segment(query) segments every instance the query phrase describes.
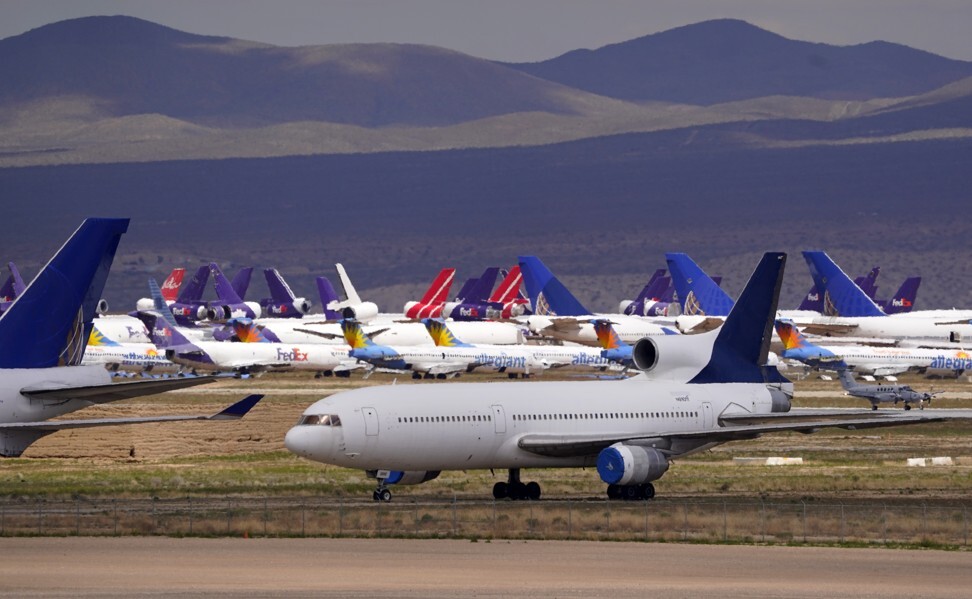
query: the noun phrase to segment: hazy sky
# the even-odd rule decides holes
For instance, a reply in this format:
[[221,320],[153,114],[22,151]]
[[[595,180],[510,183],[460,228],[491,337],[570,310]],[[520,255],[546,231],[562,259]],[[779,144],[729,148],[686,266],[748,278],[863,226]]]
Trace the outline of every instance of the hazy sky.
[[954,58],[972,61],[972,0],[460,0],[0,0],[0,39],[52,22],[89,15],[127,14],[193,33],[228,36],[282,45],[302,45],[357,42],[410,42],[442,46],[484,58],[513,61],[534,61],[552,57],[574,48],[594,48],[695,22],[722,17],[740,18],[790,38],[846,45],[881,39],[896,42]]

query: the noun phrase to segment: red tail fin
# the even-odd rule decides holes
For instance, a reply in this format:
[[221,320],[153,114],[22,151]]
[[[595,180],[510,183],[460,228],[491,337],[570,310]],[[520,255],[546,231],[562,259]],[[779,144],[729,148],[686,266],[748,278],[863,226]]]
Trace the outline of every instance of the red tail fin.
[[168,302],[172,302],[176,301],[178,294],[185,272],[185,268],[175,268],[169,275],[164,282],[161,288],[162,298]]
[[455,268],[443,268],[440,272],[422,298],[420,304],[431,305],[444,303],[447,300],[450,288],[455,275]]
[[496,289],[488,301],[493,302],[506,303],[518,298],[522,277],[519,265],[515,265]]

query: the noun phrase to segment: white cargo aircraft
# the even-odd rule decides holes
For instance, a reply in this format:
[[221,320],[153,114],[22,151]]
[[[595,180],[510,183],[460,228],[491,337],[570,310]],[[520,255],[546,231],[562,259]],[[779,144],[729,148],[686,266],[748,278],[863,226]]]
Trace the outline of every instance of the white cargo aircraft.
[[429,386],[402,385],[365,388],[333,395],[310,406],[284,439],[289,450],[311,460],[364,470],[379,480],[373,499],[390,500],[389,484],[415,484],[434,479],[442,470],[509,469],[509,478],[493,487],[494,498],[537,499],[542,492],[537,482],[521,483],[521,468],[596,467],[610,498],[650,498],[656,493],[652,483],[667,471],[672,460],[733,440],[751,439],[766,433],[789,431],[814,432],[827,426],[854,429],[919,423],[950,418],[972,418],[972,410],[925,410],[922,414],[835,410],[790,410],[792,384],[766,363],[786,254],[766,253],[725,323],[717,330],[692,336],[660,337],[639,341],[633,352],[634,363],[642,370],[654,371],[652,381],[640,376],[622,381],[457,384]]

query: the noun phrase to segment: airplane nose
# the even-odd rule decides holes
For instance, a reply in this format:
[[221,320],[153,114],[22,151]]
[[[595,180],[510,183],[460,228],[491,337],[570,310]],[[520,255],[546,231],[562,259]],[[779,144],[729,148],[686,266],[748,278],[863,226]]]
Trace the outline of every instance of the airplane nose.
[[334,434],[330,426],[298,425],[290,429],[285,436],[285,446],[292,452],[304,458],[316,461],[327,462],[332,452],[334,441]]

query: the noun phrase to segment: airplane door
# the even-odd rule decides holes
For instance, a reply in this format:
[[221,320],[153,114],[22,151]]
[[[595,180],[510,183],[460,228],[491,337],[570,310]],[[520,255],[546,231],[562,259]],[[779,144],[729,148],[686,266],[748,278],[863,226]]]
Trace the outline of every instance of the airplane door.
[[506,431],[506,422],[505,411],[501,405],[493,405],[492,408],[495,431],[496,434],[504,434]]
[[714,427],[714,421],[713,412],[711,404],[707,402],[703,402],[702,404],[703,426],[705,430],[710,429]]
[[376,409],[371,407],[363,407],[362,412],[365,422],[365,426],[366,436],[378,436],[379,430],[379,422]]

